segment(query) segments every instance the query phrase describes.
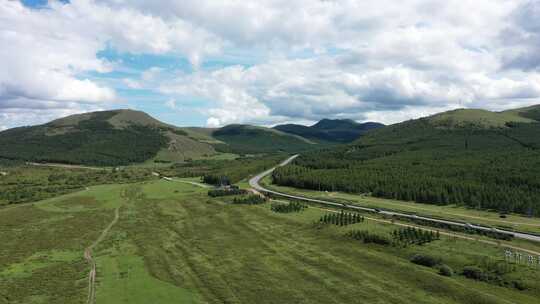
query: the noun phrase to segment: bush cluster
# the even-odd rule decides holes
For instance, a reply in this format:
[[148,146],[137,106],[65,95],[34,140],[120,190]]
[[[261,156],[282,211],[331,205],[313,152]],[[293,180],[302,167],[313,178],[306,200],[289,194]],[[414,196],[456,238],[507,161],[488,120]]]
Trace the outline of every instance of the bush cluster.
[[392,232],[392,236],[395,243],[404,246],[410,245],[412,244],[421,245],[440,239],[440,235],[438,231],[436,232],[425,230],[420,229],[412,227],[405,228],[397,229]]
[[319,222],[326,224],[332,224],[340,226],[345,226],[350,224],[354,224],[364,222],[364,217],[359,215],[358,213],[353,213],[345,212],[341,211],[340,213],[328,213],[324,215],[320,218]]
[[227,196],[236,195],[242,195],[247,194],[247,191],[242,189],[215,189],[213,190],[209,190],[208,192],[208,196],[213,197]]
[[307,205],[297,202],[291,202],[287,204],[283,204],[275,203],[271,205],[271,210],[275,212],[282,213],[300,212],[309,207]]
[[235,204],[253,205],[265,203],[267,199],[265,197],[258,195],[253,194],[246,197],[234,198],[232,203]]
[[411,262],[420,265],[428,267],[433,267],[440,264],[442,262],[440,258],[434,257],[429,255],[421,254],[416,254],[411,258]]
[[440,275],[449,277],[453,276],[453,269],[449,266],[445,264],[441,264],[439,267],[439,272],[438,272]]
[[205,174],[203,177],[203,181],[204,183],[218,186],[227,186],[231,184],[230,179],[229,177],[225,175],[213,174]]
[[364,243],[373,243],[381,245],[389,245],[391,244],[391,240],[385,236],[384,236],[377,234],[368,232],[370,231],[364,230],[351,230],[353,231],[349,231],[346,235],[356,240],[360,240]]

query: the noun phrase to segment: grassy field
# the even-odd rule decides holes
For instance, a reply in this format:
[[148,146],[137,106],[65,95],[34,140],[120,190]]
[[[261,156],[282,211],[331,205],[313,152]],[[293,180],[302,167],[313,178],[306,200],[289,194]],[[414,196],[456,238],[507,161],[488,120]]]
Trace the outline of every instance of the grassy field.
[[80,168],[71,166],[61,167],[64,165],[54,164],[37,166],[23,165],[2,168],[0,165],[0,172],[5,172],[5,175],[0,175],[0,209],[7,205],[13,205],[21,203],[33,202],[57,196],[82,190],[91,185],[114,184],[132,183],[157,178],[151,174],[152,170],[150,168],[126,167],[119,170],[112,168],[96,168],[92,167],[84,168]]
[[505,218],[500,218],[499,213],[468,208],[462,206],[448,205],[444,206],[424,204],[372,197],[371,196],[351,194],[340,192],[326,192],[280,186],[271,183],[271,178],[268,176],[260,182],[270,189],[287,193],[332,200],[343,200],[354,204],[360,206],[385,209],[410,213],[415,213],[419,215],[430,216],[467,222],[480,224],[488,226],[510,229],[540,234],[540,218],[536,217],[528,217],[517,214],[507,214]]
[[121,192],[124,186],[97,186],[84,191],[33,204],[17,205],[0,210],[0,238],[2,242],[0,249],[0,303],[82,303],[86,296],[87,279],[86,274],[88,267],[82,256],[83,249],[93,240],[98,237],[100,231],[112,218],[111,208],[122,202]]
[[[369,221],[343,227],[314,224],[326,211],[311,207],[301,213],[281,214],[270,211],[269,204],[251,206],[230,204],[232,197],[209,199],[204,188],[188,184],[162,180],[128,185],[115,185],[92,187],[88,190],[36,203],[0,210],[0,238],[3,242],[0,252],[0,303],[86,303],[88,266],[82,258],[83,249],[94,241],[112,219],[114,209],[120,206],[120,219],[94,253],[97,261],[97,303],[432,303],[536,303],[540,295],[539,270],[522,265],[505,266],[501,276],[504,282],[520,281],[526,289],[521,291],[504,283],[499,284],[474,281],[458,274],[468,264],[490,269],[506,265],[503,259],[502,248],[446,237],[428,244],[403,248],[362,243],[345,237],[346,230],[360,229],[384,235],[394,230],[394,225]],[[457,273],[452,277],[440,276],[436,269],[415,265],[408,260],[415,252],[439,257]]]

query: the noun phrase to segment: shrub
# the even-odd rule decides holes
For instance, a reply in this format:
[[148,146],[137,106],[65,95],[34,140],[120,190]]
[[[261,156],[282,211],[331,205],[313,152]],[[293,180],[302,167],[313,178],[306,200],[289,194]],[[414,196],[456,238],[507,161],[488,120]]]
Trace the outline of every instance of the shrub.
[[285,213],[298,212],[303,211],[306,207],[307,209],[307,205],[297,202],[291,202],[287,204],[278,204],[276,203],[271,205],[271,210],[275,212],[281,213]]
[[453,275],[453,271],[452,268],[445,264],[441,264],[439,268],[439,274],[444,276],[451,277]]
[[387,245],[391,244],[391,243],[390,239],[384,236],[372,233],[368,231],[364,230],[354,230],[347,233],[347,236],[354,238],[354,239],[363,241],[365,243],[373,243],[381,245]]
[[512,286],[517,289],[522,291],[527,289],[527,287],[523,281],[521,280],[515,280],[511,282]]
[[350,224],[355,224],[364,222],[364,217],[359,215],[358,213],[353,213],[345,212],[341,211],[338,215],[338,213],[328,213],[324,215],[320,218],[319,222],[326,224],[332,224],[340,226],[346,226]]
[[436,232],[416,228],[412,227],[405,228],[397,229],[392,232],[392,236],[394,240],[395,244],[401,245],[402,246],[406,246],[411,244],[415,244],[422,245],[439,239],[440,235],[438,231]]
[[468,278],[481,281],[485,281],[487,278],[487,276],[482,269],[476,266],[465,266],[463,270],[463,275]]
[[203,175],[203,182],[209,184],[219,186],[229,185],[231,184],[230,179],[228,176],[224,175],[208,174]]
[[416,254],[411,258],[411,262],[415,263],[416,264],[429,267],[433,267],[441,263],[441,259],[427,255],[420,254]]
[[239,195],[247,194],[247,192],[246,190],[238,189],[216,189],[214,190],[210,190],[208,191],[208,195],[212,197],[226,196]]
[[252,205],[261,204],[266,202],[266,198],[259,195],[250,195],[244,198],[234,198],[233,203],[234,204],[239,204]]

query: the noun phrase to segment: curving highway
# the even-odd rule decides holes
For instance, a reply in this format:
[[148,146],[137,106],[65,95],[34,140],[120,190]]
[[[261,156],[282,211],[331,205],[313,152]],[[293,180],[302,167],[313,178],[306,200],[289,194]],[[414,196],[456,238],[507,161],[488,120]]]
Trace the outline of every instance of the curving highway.
[[392,216],[398,216],[412,219],[416,219],[434,222],[486,231],[494,231],[505,234],[511,235],[517,238],[538,242],[540,242],[540,236],[527,233],[510,231],[468,223],[458,222],[450,220],[439,219],[422,216],[413,215],[404,213],[365,207],[316,199],[300,196],[287,194],[264,188],[259,183],[261,179],[270,174],[278,167],[285,166],[299,156],[298,154],[290,157],[275,167],[265,171],[255,176],[249,180],[249,185],[256,190],[263,193],[269,193],[278,196],[298,200],[330,206],[362,211],[377,213]]

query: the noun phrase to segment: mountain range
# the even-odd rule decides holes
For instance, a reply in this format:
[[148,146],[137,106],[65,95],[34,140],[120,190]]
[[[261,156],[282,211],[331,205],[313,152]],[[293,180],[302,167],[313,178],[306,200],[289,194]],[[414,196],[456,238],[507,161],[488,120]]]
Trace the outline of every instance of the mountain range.
[[296,135],[319,142],[327,142],[346,143],[351,142],[359,138],[363,134],[370,130],[385,126],[383,124],[371,122],[363,123],[358,123],[349,119],[324,119],[311,126],[307,126],[296,124],[287,124],[275,126],[274,129],[287,133]]
[[218,128],[178,127],[164,123],[143,112],[126,109],[86,113],[68,116],[42,125],[14,128],[0,132],[0,158],[19,161],[44,162],[56,162],[60,163],[111,166],[148,162],[169,163],[180,162],[191,159],[209,158],[223,153],[250,154],[277,152],[298,152],[320,147],[333,140],[327,138],[331,132],[343,134],[335,142],[343,142],[345,137],[350,141],[357,139],[363,131],[359,129],[360,124],[347,120],[324,120],[312,128],[318,132],[306,136],[273,128],[236,124]]
[[[225,153],[231,153],[240,155],[277,152],[293,153],[318,149],[344,144],[368,144],[380,151],[382,146],[389,151],[418,148],[420,142],[424,145],[445,145],[451,142],[448,130],[468,130],[474,134],[481,130],[495,130],[499,133],[512,133],[512,141],[527,145],[537,145],[535,141],[527,137],[540,118],[540,106],[497,112],[474,109],[462,109],[441,113],[428,117],[388,126],[374,122],[360,123],[347,119],[324,119],[311,126],[292,124],[279,125],[272,128],[236,124],[218,128],[178,127],[164,123],[143,112],[131,110],[115,110],[78,114],[55,120],[42,125],[14,128],[0,132],[0,158],[18,161],[47,162],[110,166],[149,162],[175,163],[193,159],[210,158]],[[475,145],[471,139],[470,148]]]

